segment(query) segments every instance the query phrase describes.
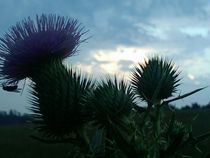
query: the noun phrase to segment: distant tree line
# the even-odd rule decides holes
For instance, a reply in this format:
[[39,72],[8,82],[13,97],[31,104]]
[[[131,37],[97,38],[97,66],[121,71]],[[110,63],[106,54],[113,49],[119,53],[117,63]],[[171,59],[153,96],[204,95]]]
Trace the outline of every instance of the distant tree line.
[[[0,111],[0,125],[17,124],[19,124],[24,123],[28,121],[30,117],[29,114],[22,114],[19,112],[15,110],[9,110],[9,112],[4,111]],[[208,104],[204,105],[202,105],[196,102],[193,103],[189,105],[186,105],[180,108],[175,107],[177,106],[171,105],[165,106],[164,109],[167,110],[171,109],[178,110],[190,110],[195,109],[193,110],[200,109],[210,109],[210,101]]]
[[177,107],[177,106],[170,104],[171,105],[167,105],[163,108],[166,110],[171,110],[169,109],[178,110],[189,110],[204,109],[210,109],[210,102],[205,105],[202,105],[196,102],[193,102],[193,103],[186,105],[180,108]]
[[192,103],[191,105],[187,105],[182,107],[181,110],[195,109],[210,109],[210,102],[205,105],[202,105],[196,102]]
[[19,112],[15,110],[11,110],[8,112],[4,111],[0,111],[0,125],[16,124],[18,124],[25,123],[28,119],[29,121],[29,115],[27,114],[22,114]]

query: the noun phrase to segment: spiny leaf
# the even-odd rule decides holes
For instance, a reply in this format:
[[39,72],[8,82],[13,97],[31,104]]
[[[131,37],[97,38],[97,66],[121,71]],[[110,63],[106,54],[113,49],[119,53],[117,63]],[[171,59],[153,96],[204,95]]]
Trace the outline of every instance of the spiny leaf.
[[196,89],[196,90],[190,92],[183,95],[181,95],[172,99],[167,100],[162,103],[163,104],[167,104],[174,101],[182,99],[189,96],[202,90],[206,88],[207,88],[207,86],[205,87]]

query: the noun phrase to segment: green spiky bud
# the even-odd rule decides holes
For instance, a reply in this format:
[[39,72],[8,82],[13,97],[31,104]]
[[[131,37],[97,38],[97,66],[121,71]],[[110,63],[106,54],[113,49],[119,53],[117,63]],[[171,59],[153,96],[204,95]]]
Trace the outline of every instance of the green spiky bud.
[[139,64],[139,65],[135,67],[135,69],[132,74],[131,80],[133,87],[135,91],[143,101],[154,104],[161,101],[162,100],[172,96],[175,91],[176,93],[176,88],[179,84],[180,79],[178,79],[179,74],[172,63],[173,62],[157,57],[153,57],[147,61],[146,60],[144,64]]
[[124,81],[118,82],[116,78],[115,78],[114,82],[112,79],[108,78],[108,79],[101,82],[92,93],[90,97],[88,97],[87,102],[92,106],[93,112],[93,119],[96,123],[97,124],[104,127],[109,125],[109,121],[111,121],[115,123],[117,122],[125,116],[128,116],[135,103],[134,101],[135,99],[134,95],[132,92],[131,87],[126,85]]

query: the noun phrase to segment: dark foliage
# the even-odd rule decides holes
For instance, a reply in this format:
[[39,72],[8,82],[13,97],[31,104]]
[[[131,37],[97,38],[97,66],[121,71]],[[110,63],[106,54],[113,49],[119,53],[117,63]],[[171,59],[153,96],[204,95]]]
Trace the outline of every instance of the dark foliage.
[[81,104],[81,101],[85,94],[86,94],[91,90],[93,86],[93,82],[85,77],[82,76],[73,70],[72,69],[68,70],[62,63],[60,60],[53,60],[44,66],[40,73],[42,74],[32,78],[33,82],[31,93],[31,98],[30,98],[32,105],[31,109],[34,113],[33,118],[34,118],[33,122],[39,127],[36,127],[46,135],[44,136],[51,137],[57,139],[61,139],[64,137],[68,136],[73,132],[77,132],[85,123],[89,121],[90,114],[85,111],[84,105]]

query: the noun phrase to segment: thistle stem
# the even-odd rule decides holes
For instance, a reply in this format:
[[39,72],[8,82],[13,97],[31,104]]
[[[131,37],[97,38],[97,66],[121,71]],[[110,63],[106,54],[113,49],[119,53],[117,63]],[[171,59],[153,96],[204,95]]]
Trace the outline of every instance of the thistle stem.
[[106,131],[105,142],[105,156],[106,158],[110,158],[113,152],[114,152],[113,149],[113,143],[112,145],[113,138],[111,130],[111,127],[109,127],[109,129],[108,127]]
[[80,139],[82,143],[81,144],[81,149],[83,149],[83,152],[86,153],[90,150],[90,142],[88,137],[84,129],[84,127],[82,127],[82,128],[77,130],[77,134],[79,141]]
[[150,113],[152,108],[152,104],[150,103],[149,102],[145,113],[143,117],[142,121],[140,125],[140,127],[142,130],[145,124],[146,120],[148,117]]
[[161,128],[161,123],[160,125],[161,121],[161,119],[160,106],[161,108],[160,104],[156,104],[155,107],[155,115],[153,125],[154,134],[155,146],[154,154],[156,158],[159,158],[159,139]]

